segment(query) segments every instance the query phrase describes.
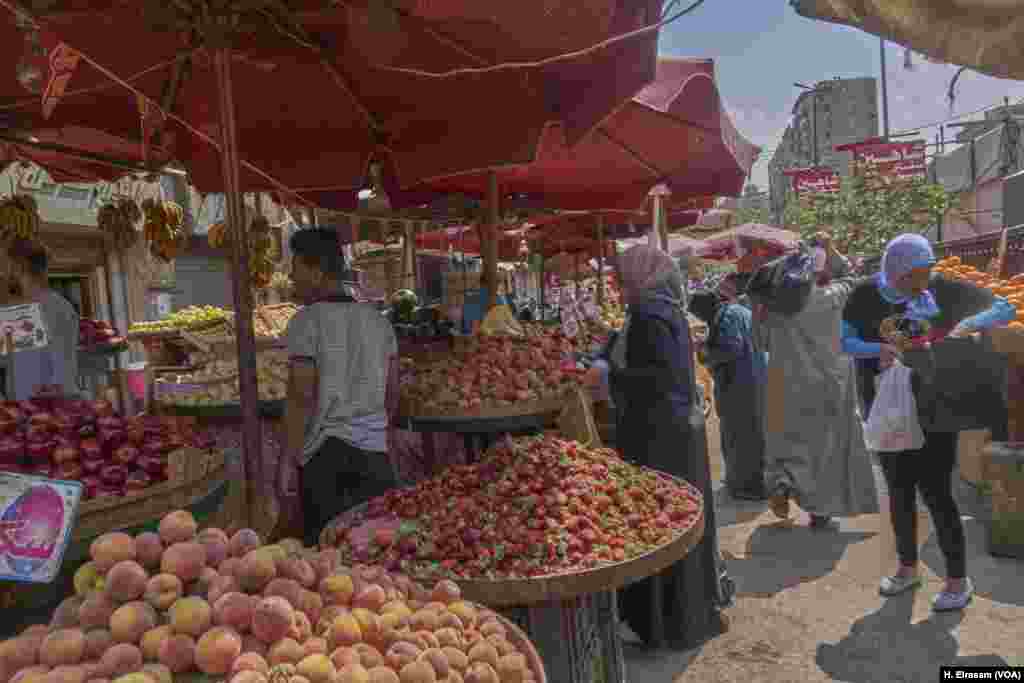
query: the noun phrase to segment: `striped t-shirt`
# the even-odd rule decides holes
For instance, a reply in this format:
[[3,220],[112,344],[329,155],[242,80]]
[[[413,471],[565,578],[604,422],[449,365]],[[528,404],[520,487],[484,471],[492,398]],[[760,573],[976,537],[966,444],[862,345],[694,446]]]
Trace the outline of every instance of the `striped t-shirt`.
[[387,452],[386,380],[390,359],[397,354],[397,341],[391,324],[372,305],[350,302],[323,302],[304,307],[289,322],[286,339],[290,359],[310,360],[316,364],[319,379],[317,404],[307,428],[301,464],[306,464],[318,451],[328,438],[338,438],[363,451]]

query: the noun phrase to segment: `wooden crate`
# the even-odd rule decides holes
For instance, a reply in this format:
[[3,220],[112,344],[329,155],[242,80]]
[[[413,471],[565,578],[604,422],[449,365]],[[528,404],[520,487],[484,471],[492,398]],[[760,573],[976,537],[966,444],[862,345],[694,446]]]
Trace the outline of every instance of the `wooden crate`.
[[1024,444],[991,443],[985,452],[983,477],[990,490],[992,511],[990,524],[989,543],[989,554],[1006,557],[1024,558]]
[[468,291],[474,291],[480,289],[481,275],[479,272],[473,272],[467,273],[459,271],[449,271],[445,276],[443,295],[443,306],[462,306],[465,302],[465,293]]
[[958,465],[961,478],[972,485],[979,485],[984,479],[984,451],[992,439],[990,430],[973,430],[959,433],[958,452]]

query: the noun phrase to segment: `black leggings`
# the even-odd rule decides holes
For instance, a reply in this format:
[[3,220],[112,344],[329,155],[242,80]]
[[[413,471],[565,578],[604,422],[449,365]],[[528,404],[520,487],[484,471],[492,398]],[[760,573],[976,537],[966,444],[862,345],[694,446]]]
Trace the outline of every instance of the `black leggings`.
[[324,528],[340,514],[373,498],[382,495],[397,485],[387,454],[365,452],[339,439],[330,438],[300,471],[301,500],[303,515],[304,541],[307,546],[319,546],[319,537]]
[[938,543],[945,559],[948,579],[960,579],[966,576],[965,535],[960,515],[952,490],[952,478],[957,459],[956,454],[958,439],[957,433],[927,433],[924,447],[918,450],[879,455],[889,491],[890,509],[900,562],[908,567],[918,562],[917,525],[917,492],[919,491],[932,517],[938,538]]

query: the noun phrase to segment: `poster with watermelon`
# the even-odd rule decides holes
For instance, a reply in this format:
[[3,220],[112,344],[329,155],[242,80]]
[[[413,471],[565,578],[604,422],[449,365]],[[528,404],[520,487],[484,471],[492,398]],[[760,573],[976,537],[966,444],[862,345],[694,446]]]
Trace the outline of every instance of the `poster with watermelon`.
[[34,303],[0,307],[0,339],[6,352],[17,352],[32,349],[46,348],[49,342],[48,332],[43,322],[40,305]]
[[0,472],[0,581],[50,583],[57,577],[74,527],[82,494],[82,487],[79,482],[47,479],[39,477]]

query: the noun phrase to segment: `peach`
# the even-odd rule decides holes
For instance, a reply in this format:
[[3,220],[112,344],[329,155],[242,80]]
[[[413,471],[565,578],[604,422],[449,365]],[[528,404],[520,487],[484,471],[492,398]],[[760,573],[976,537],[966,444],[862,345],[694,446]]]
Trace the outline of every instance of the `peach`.
[[290,638],[284,638],[271,645],[267,655],[267,660],[270,665],[274,667],[280,664],[297,664],[304,656],[304,651],[302,646],[297,642]]
[[307,678],[312,683],[333,683],[337,673],[336,668],[329,658],[323,654],[314,654],[306,657],[297,664],[297,670],[298,674]]
[[311,622],[304,612],[295,611],[293,624],[289,632],[288,636],[300,642],[304,642],[312,637],[313,633]]
[[258,533],[251,529],[241,529],[230,538],[229,545],[229,552],[231,556],[239,558],[262,545],[262,541]]
[[87,660],[99,659],[107,649],[114,644],[113,637],[109,630],[105,629],[94,629],[85,633],[85,646],[83,658]]
[[87,666],[80,665],[59,665],[50,670],[44,680],[47,683],[85,683],[90,677],[91,672]]
[[361,658],[358,652],[352,647],[343,646],[337,648],[331,653],[330,658],[332,662],[338,670],[344,669],[348,665],[361,663]]
[[384,588],[377,584],[370,584],[363,587],[355,596],[352,602],[353,607],[361,607],[375,612],[379,612],[381,608],[387,601],[387,597]]
[[50,667],[39,665],[35,665],[18,670],[11,680],[11,683],[46,683],[46,677],[50,670]]
[[167,666],[154,662],[143,664],[142,672],[154,679],[154,683],[174,683],[174,679],[173,674]]
[[298,582],[292,579],[278,577],[269,581],[262,591],[264,597],[278,596],[283,598],[297,610],[303,599],[303,594],[305,590]]
[[291,578],[307,589],[313,588],[317,582],[315,570],[307,560],[299,557],[287,557],[278,563],[278,573],[285,578]]
[[397,642],[390,647],[385,655],[385,659],[387,663],[392,669],[400,671],[406,665],[418,659],[424,650],[411,643],[405,642]]
[[346,612],[338,616],[334,621],[331,626],[328,638],[333,647],[337,647],[346,645],[350,646],[362,641],[363,637],[361,627],[358,621],[351,612]]
[[223,575],[219,575],[210,586],[207,595],[207,600],[212,604],[216,604],[220,598],[229,593],[242,591],[237,581],[233,576]]
[[339,671],[335,680],[339,683],[369,683],[370,679],[370,675],[366,668],[357,663],[348,665]]
[[302,644],[306,657],[315,654],[328,654],[328,645],[325,639],[317,637],[311,637],[304,641],[297,641]]
[[212,609],[206,601],[197,597],[184,597],[174,602],[169,611],[170,625],[174,633],[198,637],[208,630],[212,621]]
[[120,643],[114,645],[104,653],[97,668],[97,673],[114,678],[136,672],[141,670],[143,663],[142,652],[134,645],[126,643]]
[[146,661],[158,661],[160,648],[165,640],[171,637],[174,633],[169,625],[160,625],[149,630],[143,635],[140,642],[140,646],[143,656]]
[[207,552],[207,564],[213,567],[217,567],[229,556],[229,538],[223,530],[211,527],[202,530],[196,538],[196,541],[205,547]]
[[164,640],[161,645],[158,654],[159,662],[167,667],[174,673],[181,673],[192,669],[195,663],[195,656],[196,644],[194,639],[187,635],[174,635]]
[[65,599],[60,604],[54,612],[50,622],[50,628],[56,629],[73,628],[79,626],[79,611],[81,606],[84,602],[84,598],[76,595]]
[[500,658],[498,664],[496,671],[502,683],[523,683],[529,670],[529,666],[524,655],[517,653],[506,655]]
[[189,584],[186,589],[188,594],[193,596],[202,597],[208,600],[209,589],[220,576],[216,569],[208,566],[201,570],[199,577],[197,580]]
[[202,635],[197,644],[195,654],[196,665],[202,672],[211,675],[222,675],[230,671],[232,665],[241,653],[242,641],[238,633],[231,628],[220,626],[211,629]]
[[276,563],[271,553],[266,548],[259,548],[248,553],[243,557],[235,575],[243,589],[249,592],[261,592],[269,582],[277,576]]
[[469,665],[469,660],[466,654],[459,648],[446,646],[441,649],[448,660],[450,667],[455,670],[461,672],[466,670]]
[[80,607],[78,617],[80,626],[85,629],[108,628],[110,619],[118,605],[103,593],[95,592],[88,596]]
[[431,592],[431,600],[447,605],[461,600],[461,590],[457,584],[453,581],[445,579],[437,582]]
[[321,597],[318,593],[308,590],[304,590],[300,593],[298,603],[294,605],[295,609],[306,616],[311,624],[319,621],[323,608],[323,601]]
[[75,572],[73,578],[73,584],[75,593],[83,598],[96,589],[97,583],[101,575],[99,570],[95,562],[90,561],[81,565]]
[[173,574],[186,583],[197,580],[206,564],[206,552],[203,546],[194,542],[183,542],[172,545],[165,550],[161,560],[161,572]]
[[136,548],[134,540],[129,534],[121,532],[111,532],[100,536],[90,545],[90,555],[100,573],[108,572],[116,563],[126,560],[136,560]]
[[244,670],[234,674],[228,683],[268,683],[268,678],[266,673],[258,672],[250,670]]
[[318,581],[321,581],[333,573],[338,566],[339,562],[339,555],[337,549],[325,549],[311,556],[310,562],[317,574]]
[[143,594],[145,601],[157,610],[164,611],[170,608],[172,604],[182,596],[184,588],[181,580],[173,574],[163,573],[151,577],[147,583]]
[[39,660],[42,665],[53,667],[64,665],[77,665],[83,660],[85,648],[85,634],[79,629],[59,629],[46,636],[42,642],[39,652]]
[[162,554],[164,550],[164,545],[157,533],[153,532],[145,532],[135,537],[135,544],[137,556],[136,559],[140,564],[148,570],[154,570],[159,568]]
[[269,645],[260,640],[250,633],[243,634],[243,653],[255,653],[266,658],[269,649]]
[[436,683],[437,677],[435,671],[428,661],[418,660],[405,665],[399,672],[399,676],[401,683]]
[[286,637],[291,630],[295,619],[295,612],[289,603],[281,597],[272,596],[260,600],[256,603],[252,618],[252,631],[262,642],[273,643]]
[[460,629],[450,628],[447,627],[436,630],[435,635],[441,647],[448,647],[463,648],[464,640]]
[[470,663],[479,662],[484,662],[488,664],[493,668],[497,667],[499,656],[497,650],[491,643],[484,641],[480,641],[473,645],[468,652],[468,656]]
[[148,603],[138,601],[123,604],[112,615],[110,621],[110,630],[115,643],[138,643],[146,632],[156,627],[157,623],[157,613]]
[[398,673],[391,669],[384,666],[379,666],[368,669],[368,674],[369,678],[368,683],[401,683]]
[[255,597],[232,591],[222,596],[213,606],[213,619],[216,624],[233,628],[240,632],[245,632],[251,629],[256,603]]
[[366,643],[358,643],[351,647],[358,656],[360,661],[367,669],[371,669],[377,666],[383,665],[385,661],[384,657],[378,649],[371,645]]
[[114,565],[107,573],[105,587],[105,592],[113,601],[121,603],[129,602],[137,599],[144,593],[149,577],[144,568],[137,562],[133,560],[124,560]]
[[471,664],[465,673],[464,679],[465,683],[501,683],[496,670],[488,663],[479,661]]
[[240,671],[254,671],[263,674],[269,673],[269,666],[264,657],[259,654],[248,652],[243,652],[235,661],[232,666],[231,672],[236,673]]
[[176,510],[165,515],[159,524],[158,533],[165,546],[190,541],[195,538],[198,529],[198,525],[193,515],[185,510]]
[[239,568],[241,565],[241,559],[236,557],[229,557],[221,562],[218,568],[219,573],[223,576],[235,577]]
[[436,674],[437,680],[444,681],[448,677],[451,667],[446,656],[442,650],[438,648],[433,648],[425,651],[421,656],[421,660],[428,662]]
[[347,574],[333,574],[320,581],[319,588],[320,592],[327,604],[332,605],[349,605],[355,593],[355,589],[352,577]]

